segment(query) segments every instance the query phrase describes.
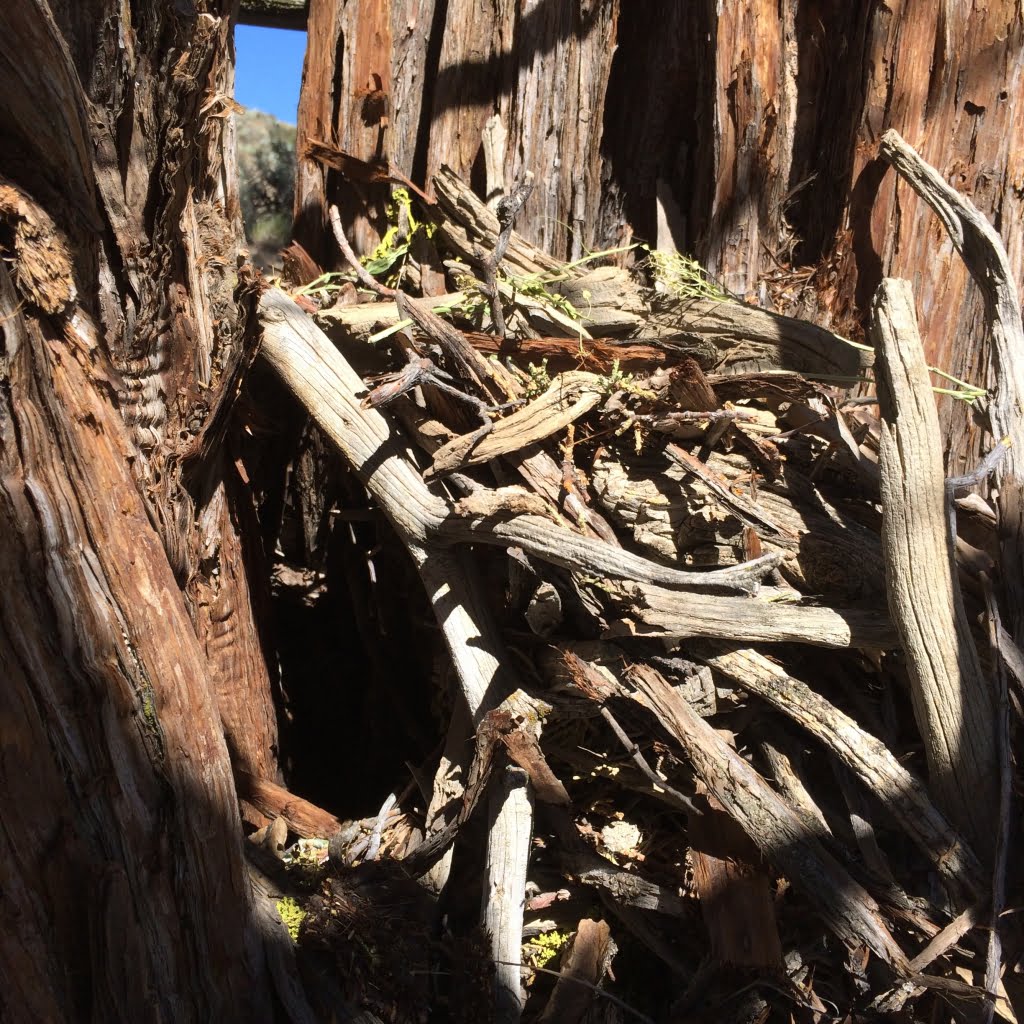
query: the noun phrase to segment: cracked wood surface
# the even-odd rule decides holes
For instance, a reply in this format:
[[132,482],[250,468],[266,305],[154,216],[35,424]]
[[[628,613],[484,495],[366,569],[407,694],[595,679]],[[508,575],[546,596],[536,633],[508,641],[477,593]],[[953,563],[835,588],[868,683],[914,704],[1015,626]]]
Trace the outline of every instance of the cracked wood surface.
[[[614,458],[611,453],[600,453],[593,464],[592,485],[602,509],[631,536],[634,543],[659,558],[688,565],[725,565],[742,558],[743,546],[739,519],[718,503],[706,485],[666,458]],[[755,506],[780,529],[776,536],[759,536],[763,550],[782,550],[787,556],[779,568],[784,577],[804,592],[823,596],[836,603],[866,599],[876,601],[885,591],[880,541],[877,533],[832,508],[821,493],[790,463],[784,482],[759,481]],[[749,465],[744,458],[712,451],[704,464],[734,490],[750,487]]]
[[984,299],[986,325],[990,334],[994,368],[989,412],[995,441],[1008,440],[1010,447],[999,470],[999,532],[1002,560],[1001,574],[1011,621],[1011,633],[1018,644],[1024,643],[1024,331],[1019,294],[1012,267],[1000,235],[976,206],[954,189],[894,131],[890,130],[883,137],[880,153],[938,216]]
[[[130,468],[131,445],[124,422],[94,378],[95,336],[84,332],[85,314],[75,316],[80,330],[56,331],[44,320],[25,315],[5,267],[0,266],[0,309],[10,376],[0,408],[0,562],[6,587],[0,607],[0,661],[6,669],[0,711],[5,723],[3,827],[0,831],[5,897],[17,911],[18,925],[0,947],[0,965],[10,981],[12,1005],[33,1009],[41,1020],[73,1020],[83,995],[64,969],[81,962],[65,943],[81,944],[83,926],[89,929],[93,966],[131,959],[135,980],[124,979],[109,965],[92,978],[91,1003],[105,1019],[144,1019],[152,1014],[154,993],[173,1020],[228,1015],[258,999],[260,971],[220,971],[229,963],[244,963],[254,933],[229,758],[205,654]],[[25,853],[46,849],[51,865],[41,886]],[[253,1019],[265,1019],[254,1004]]]
[[861,647],[887,649],[898,646],[898,636],[885,612],[856,608],[832,608],[791,600],[788,592],[783,600],[772,600],[766,588],[757,596],[739,598],[728,595],[695,595],[651,585],[627,582],[609,583],[604,588],[613,597],[627,604],[620,617],[611,621],[604,634],[605,638],[637,636],[683,638],[711,637],[749,642],[796,642],[831,648]]
[[881,412],[880,457],[883,520],[882,539],[886,562],[889,607],[905,651],[915,717],[925,745],[931,787],[944,811],[986,860],[992,849],[991,808],[997,804],[994,712],[989,682],[982,670],[963,604],[949,531],[942,439],[927,367],[916,322],[912,289],[908,281],[884,280],[874,300],[871,331],[877,350],[878,392]]
[[[6,247],[0,285],[3,398],[0,404],[0,555],[6,582],[0,636],[7,748],[1,763],[4,890],[13,922],[0,942],[0,973],[13,984],[5,1009],[25,1008],[32,1020],[123,1019],[207,1019],[242,1014],[266,1020],[271,1000],[243,862],[229,748],[242,766],[272,778],[276,772],[276,728],[270,679],[259,642],[238,517],[250,495],[230,485],[221,447],[186,471],[184,464],[242,340],[234,290],[241,227],[231,140],[231,3],[101,7],[41,0],[5,4],[0,45],[5,97],[0,106],[0,234],[15,233],[14,264]],[[47,215],[25,218],[25,203]]]

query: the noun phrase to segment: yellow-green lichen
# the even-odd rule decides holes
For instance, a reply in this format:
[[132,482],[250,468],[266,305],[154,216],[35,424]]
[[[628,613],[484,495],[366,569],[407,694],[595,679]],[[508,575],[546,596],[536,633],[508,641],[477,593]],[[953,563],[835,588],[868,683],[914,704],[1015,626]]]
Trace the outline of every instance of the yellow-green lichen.
[[306,913],[293,897],[284,897],[276,902],[276,907],[281,918],[288,930],[293,942],[297,942],[301,923]]
[[548,361],[545,357],[539,365],[529,362],[526,371],[530,380],[526,387],[525,397],[534,398],[544,393],[551,386],[551,379],[547,369]]
[[633,374],[624,372],[620,368],[619,359],[614,359],[609,374],[600,376],[599,383],[603,391],[609,395],[621,391],[649,401],[656,399],[655,393],[640,386],[636,381]]
[[156,728],[157,721],[151,693],[144,693],[142,699],[142,710],[144,719],[151,730]]
[[536,969],[543,968],[561,952],[571,936],[570,932],[553,930],[541,933],[522,945],[522,954],[524,963]]

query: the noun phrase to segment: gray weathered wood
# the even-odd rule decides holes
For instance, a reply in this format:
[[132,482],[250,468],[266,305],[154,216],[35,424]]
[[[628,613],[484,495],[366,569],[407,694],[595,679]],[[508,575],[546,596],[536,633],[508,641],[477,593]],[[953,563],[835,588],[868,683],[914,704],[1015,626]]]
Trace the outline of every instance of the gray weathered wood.
[[710,652],[705,653],[702,660],[749,692],[760,697],[809,731],[861,781],[926,855],[938,871],[959,889],[966,889],[974,899],[985,890],[985,875],[977,858],[934,805],[926,789],[879,740],[859,727],[855,721],[804,683],[785,672],[779,665],[752,649],[722,650],[709,644]]
[[880,286],[873,302],[871,333],[877,352],[876,368],[881,415],[880,456],[883,532],[889,607],[905,650],[915,716],[925,745],[930,785],[938,804],[984,858],[992,851],[991,810],[996,801],[996,767],[993,707],[988,681],[982,670],[963,606],[948,529],[947,501],[940,428],[916,321],[911,288],[907,282],[887,278]]
[[880,153],[937,214],[984,298],[987,325],[991,335],[994,370],[992,397],[988,411],[996,441],[1007,438],[1011,446],[998,472],[1000,521],[1001,577],[1009,608],[1010,632],[1018,644],[1024,642],[1024,326],[1014,272],[998,232],[970,201],[958,193],[899,136],[892,128],[883,136]]
[[495,966],[495,1024],[517,1024],[527,998],[522,983],[521,952],[525,894],[533,816],[532,794],[526,772],[512,765],[505,765],[490,798],[488,840],[482,913],[483,926],[491,937]]
[[736,752],[717,734],[655,670],[640,664],[629,671],[628,678],[638,689],[641,702],[655,712],[662,724],[671,732],[710,791],[757,845],[765,857],[784,871],[794,886],[799,888],[838,936],[852,946],[864,944],[901,974],[907,973],[907,959],[882,920],[879,909],[872,897],[828,854],[798,816]]
[[611,623],[605,635],[611,637],[639,635],[677,638],[702,637],[738,640],[750,643],[765,642],[795,642],[833,648],[866,647],[885,649],[898,646],[897,635],[884,611],[832,608],[788,600],[773,601],[770,594],[739,599],[728,595],[693,595],[652,586],[626,583],[605,585],[613,595],[627,600],[630,608]]
[[263,295],[260,308],[263,331],[263,356],[307,409],[373,494],[406,543],[431,544],[481,543],[522,547],[526,553],[573,570],[671,587],[722,588],[751,593],[762,576],[778,563],[779,555],[765,556],[741,565],[705,573],[689,572],[664,567],[607,543],[575,534],[552,520],[532,515],[479,518],[460,516],[448,501],[432,493],[396,445],[389,422],[376,410],[362,408],[358,395],[365,391],[362,381],[328,339],[284,293],[273,289]]

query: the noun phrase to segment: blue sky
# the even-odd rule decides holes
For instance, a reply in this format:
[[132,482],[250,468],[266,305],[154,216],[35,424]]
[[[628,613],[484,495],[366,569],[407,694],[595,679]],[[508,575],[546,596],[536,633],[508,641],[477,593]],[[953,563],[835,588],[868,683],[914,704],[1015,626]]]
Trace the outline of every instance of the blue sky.
[[240,25],[235,28],[236,62],[235,99],[242,105],[268,113],[289,124],[295,124],[306,42],[306,32]]

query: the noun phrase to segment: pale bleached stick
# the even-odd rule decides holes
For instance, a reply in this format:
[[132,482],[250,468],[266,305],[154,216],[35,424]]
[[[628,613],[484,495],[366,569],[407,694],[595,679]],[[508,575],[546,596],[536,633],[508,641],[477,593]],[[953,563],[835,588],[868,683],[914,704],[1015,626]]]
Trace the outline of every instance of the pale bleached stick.
[[1010,632],[1018,645],[1024,644],[1024,326],[1015,275],[998,232],[969,200],[957,192],[891,128],[882,137],[880,153],[938,216],[984,298],[986,315],[991,333],[994,369],[992,395],[988,411],[996,441],[1007,438],[1011,446],[998,474],[1001,554],[1001,576],[1009,608]]
[[526,1001],[522,978],[521,951],[525,896],[533,818],[533,800],[527,774],[522,768],[506,764],[492,788],[489,801],[488,844],[485,867],[486,882],[483,895],[482,922],[491,939],[495,971],[495,1024],[517,1024]]
[[889,609],[904,648],[915,717],[924,743],[930,784],[937,804],[986,861],[993,848],[993,811],[998,805],[994,711],[989,682],[981,667],[962,600],[948,528],[946,483],[942,457],[942,437],[909,282],[886,278],[879,287],[872,304],[870,333],[875,346],[880,413],[880,476],[882,503],[882,536]]

